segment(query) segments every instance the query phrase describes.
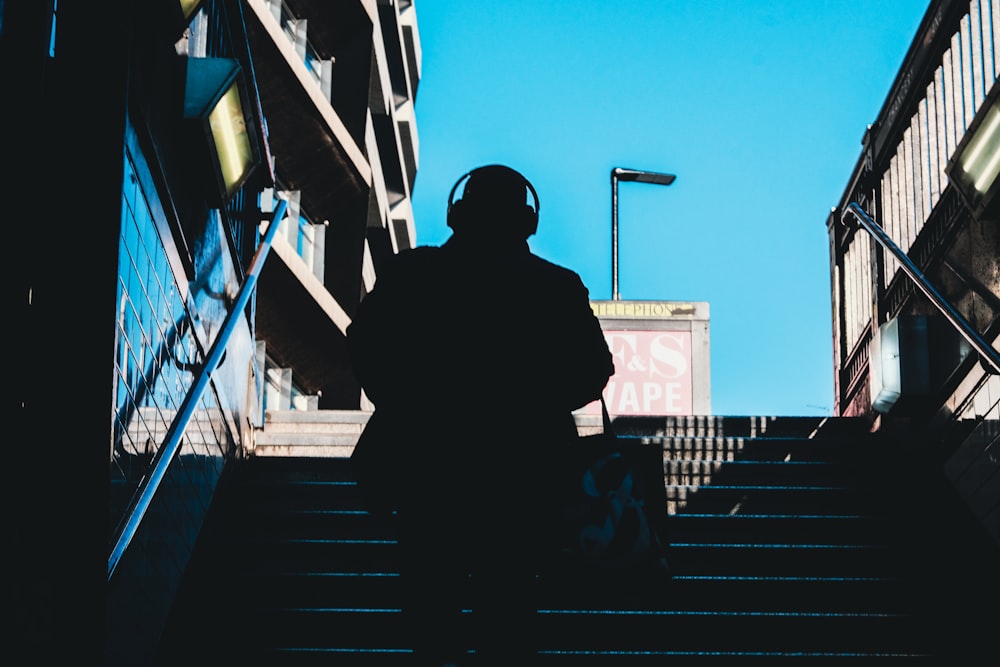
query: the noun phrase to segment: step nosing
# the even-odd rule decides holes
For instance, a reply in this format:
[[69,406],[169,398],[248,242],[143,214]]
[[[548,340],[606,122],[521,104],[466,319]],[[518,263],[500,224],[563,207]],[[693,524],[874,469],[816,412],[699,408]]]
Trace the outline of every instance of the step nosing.
[[[936,655],[953,636],[926,632],[927,627],[971,628],[961,596],[970,590],[925,580],[941,550],[924,544],[931,532],[914,530],[909,522],[922,515],[893,485],[909,481],[880,467],[889,460],[849,441],[856,435],[811,430],[833,420],[777,421],[771,433],[756,433],[766,424],[739,418],[714,421],[717,429],[686,429],[680,421],[619,420],[621,438],[652,453],[657,476],[660,448],[666,503],[649,503],[664,520],[669,576],[653,582],[589,575],[562,565],[537,571],[538,610],[542,629],[541,662],[620,664],[687,656],[875,657]],[[192,565],[178,598],[178,651],[295,664],[330,662],[387,665],[410,660],[403,608],[406,590],[397,519],[369,513],[347,457],[348,427],[298,415],[272,415],[302,422],[258,433],[258,454],[234,461],[229,485],[220,484],[191,560]]]
[[914,615],[903,612],[853,612],[777,610],[730,610],[652,609],[578,609],[552,608],[538,610],[538,614],[577,616],[589,615],[610,616],[638,616],[661,617],[677,616],[726,617],[760,617],[833,618],[906,618]]
[[676,574],[672,576],[672,582],[723,582],[788,583],[886,583],[905,582],[909,580],[898,577],[883,577],[833,576],[786,576],[718,575],[690,575]]
[[669,548],[695,548],[702,549],[706,548],[729,549],[766,549],[770,550],[785,549],[818,550],[879,550],[893,548],[889,545],[871,544],[840,544],[818,543],[783,543],[721,542],[678,542],[670,541]]
[[690,513],[679,511],[669,516],[670,519],[689,519],[693,521],[702,519],[715,520],[758,520],[762,519],[773,520],[846,521],[888,520],[888,517],[872,515],[854,514],[769,514],[756,513],[752,514],[728,513]]

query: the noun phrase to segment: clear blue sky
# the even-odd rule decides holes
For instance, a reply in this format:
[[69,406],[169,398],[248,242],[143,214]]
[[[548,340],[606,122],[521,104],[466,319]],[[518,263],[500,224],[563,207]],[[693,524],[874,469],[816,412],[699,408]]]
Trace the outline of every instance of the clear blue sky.
[[414,0],[424,61],[415,106],[420,158],[413,199],[418,244],[440,245],[449,235],[444,212],[453,182],[474,166],[500,162],[518,169],[534,183],[541,200],[539,231],[529,242],[535,253],[579,272],[594,299],[611,299],[611,169],[615,166],[677,174],[673,186],[627,183],[619,185],[619,289],[622,300],[708,301],[710,309],[712,412],[717,415],[830,415],[833,408],[832,331],[827,216],[840,197],[859,155],[864,128],[876,118],[929,3],[925,0],[518,0],[488,1]]

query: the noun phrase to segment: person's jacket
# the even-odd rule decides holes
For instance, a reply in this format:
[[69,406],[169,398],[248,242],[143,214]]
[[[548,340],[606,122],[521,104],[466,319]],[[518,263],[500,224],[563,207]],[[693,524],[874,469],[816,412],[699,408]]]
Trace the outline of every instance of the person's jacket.
[[588,291],[576,273],[531,254],[525,242],[502,253],[471,253],[456,236],[440,247],[419,247],[396,254],[380,270],[373,290],[362,300],[346,336],[354,372],[376,409],[365,436],[391,439],[402,446],[403,469],[428,474],[454,464],[483,468],[492,458],[534,449],[543,464],[547,456],[559,456],[553,445],[576,437],[572,411],[598,399],[615,367],[599,323],[590,306]]

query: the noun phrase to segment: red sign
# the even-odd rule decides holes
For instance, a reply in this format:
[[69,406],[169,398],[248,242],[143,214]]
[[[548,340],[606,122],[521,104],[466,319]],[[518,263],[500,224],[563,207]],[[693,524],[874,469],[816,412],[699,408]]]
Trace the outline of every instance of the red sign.
[[[605,402],[611,415],[691,415],[693,399],[691,357],[691,331],[640,331],[605,331],[605,338],[614,357],[615,373],[610,379],[604,391]],[[595,402],[582,409],[587,413],[599,412],[599,404]]]

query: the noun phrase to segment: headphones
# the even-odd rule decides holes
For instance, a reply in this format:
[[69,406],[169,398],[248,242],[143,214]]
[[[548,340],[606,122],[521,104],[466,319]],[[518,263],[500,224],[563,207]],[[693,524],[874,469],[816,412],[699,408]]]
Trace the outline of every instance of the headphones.
[[[526,192],[531,195],[534,205],[513,205],[509,223],[526,237],[535,233],[538,224],[539,198],[533,185],[520,173],[503,165],[494,164],[479,167],[468,172],[456,181],[449,194],[447,213],[447,225],[456,231],[466,228],[467,224],[476,224],[477,220],[470,220],[477,215],[482,216],[484,211],[489,211],[491,206],[512,206],[509,202],[500,201],[494,202],[487,201],[482,195],[476,196],[475,191],[492,180],[496,182],[515,180],[522,182]],[[461,184],[468,180],[462,198],[455,202],[454,197]],[[469,185],[475,183],[473,193],[469,193]]]

